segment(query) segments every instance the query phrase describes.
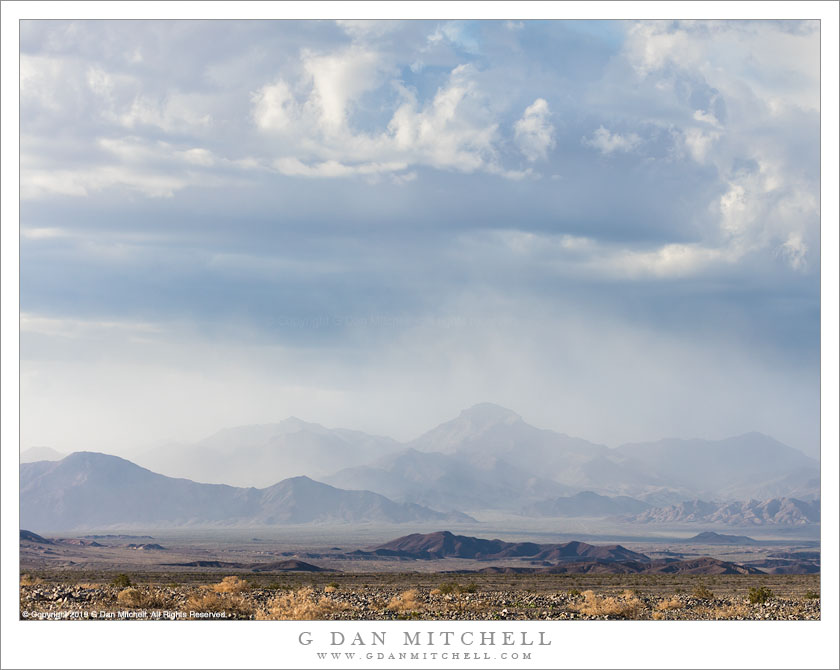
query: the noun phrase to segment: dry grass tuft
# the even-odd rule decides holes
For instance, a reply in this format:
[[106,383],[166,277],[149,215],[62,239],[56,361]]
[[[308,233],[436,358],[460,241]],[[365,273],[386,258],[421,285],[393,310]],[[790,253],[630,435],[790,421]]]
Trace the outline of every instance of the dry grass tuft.
[[733,604],[717,607],[698,610],[698,613],[702,613],[715,620],[721,620],[744,619],[749,618],[750,612],[748,608],[742,604]]
[[266,608],[257,612],[256,618],[260,620],[315,620],[326,619],[335,614],[352,609],[349,605],[337,602],[323,596],[318,600],[314,600],[314,593],[312,588],[306,587],[295,592],[279,595],[269,602]]
[[668,600],[664,600],[660,601],[657,605],[657,609],[661,611],[675,609],[679,609],[683,607],[683,603],[675,596]]
[[135,587],[130,587],[121,591],[117,596],[117,600],[120,605],[129,607],[163,609],[169,609],[172,605],[171,599],[157,591],[153,591],[146,593]]
[[391,599],[387,605],[387,609],[394,610],[399,612],[418,611],[423,608],[423,604],[418,599],[418,591],[415,589],[410,589]]
[[186,609],[198,612],[224,612],[227,614],[232,614],[248,616],[254,613],[254,608],[241,596],[232,596],[225,594],[204,593],[199,595],[193,595],[187,600]]
[[441,595],[442,593],[442,591],[438,588],[434,588],[430,591],[430,595],[434,596]]
[[588,590],[583,593],[584,601],[575,608],[581,613],[590,616],[610,616],[629,619],[639,618],[643,609],[641,601],[630,591],[625,591],[620,598],[612,597],[599,597],[592,590]]
[[140,606],[143,599],[143,595],[138,589],[129,587],[118,593],[117,600],[120,605],[132,607],[136,607]]
[[34,577],[28,574],[25,574],[20,576],[20,586],[30,586],[43,583],[42,578]]
[[655,620],[664,620],[665,616],[663,612],[657,611],[652,613],[652,619]]
[[330,585],[328,585],[324,587],[324,592],[327,593],[331,593],[337,591],[337,587]]
[[219,583],[212,586],[212,590],[218,593],[241,593],[241,592],[249,589],[249,585],[247,581],[237,576],[227,576]]

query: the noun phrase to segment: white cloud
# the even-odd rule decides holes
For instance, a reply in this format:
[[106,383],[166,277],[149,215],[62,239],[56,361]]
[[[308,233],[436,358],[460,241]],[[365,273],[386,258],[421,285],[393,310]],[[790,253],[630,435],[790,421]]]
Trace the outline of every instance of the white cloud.
[[322,54],[304,52],[302,60],[304,70],[312,80],[312,91],[304,111],[316,113],[320,119],[320,127],[323,132],[336,133],[344,129],[347,123],[348,105],[364,93],[378,88],[382,77],[388,68],[378,53],[359,47],[352,47],[342,52]]
[[567,234],[551,235],[515,230],[505,230],[492,233],[490,239],[499,243],[516,256],[527,258],[529,265],[540,265],[556,274],[580,277],[616,279],[624,280],[663,279],[698,276],[715,264],[735,262],[742,252],[732,249],[720,249],[700,244],[683,244],[669,243],[646,249],[628,249],[614,243],[600,242],[594,238]]
[[720,132],[712,131],[694,127],[690,127],[683,130],[683,140],[685,148],[689,154],[696,162],[701,163],[706,162],[709,151],[713,146],[722,136]]
[[95,145],[103,157],[96,163],[67,168],[42,161],[31,151],[22,155],[20,179],[22,198],[29,199],[51,194],[81,197],[112,187],[123,187],[152,198],[171,197],[178,191],[192,184],[218,184],[219,178],[205,171],[220,162],[209,150],[197,147],[183,149],[162,141],[151,141],[131,136],[117,139],[101,138]]
[[196,96],[191,96],[176,94],[170,94],[160,101],[146,96],[139,96],[135,97],[128,108],[124,108],[119,111],[107,113],[109,117],[125,127],[132,129],[138,126],[147,125],[156,127],[167,132],[192,131],[203,128],[209,128],[213,123],[212,115],[203,109],[201,99]]
[[709,124],[716,127],[720,127],[721,124],[714,114],[710,112],[698,109],[694,113],[693,118],[698,121]]
[[617,151],[624,152],[629,152],[641,143],[640,137],[634,133],[630,133],[626,135],[611,132],[602,125],[593,134],[591,138],[583,138],[583,143],[600,151],[602,154],[607,155]]
[[[376,55],[354,48],[352,57],[310,56],[305,57],[304,64],[311,87],[303,99],[294,96],[292,90],[302,90],[302,86],[293,87],[279,80],[260,89],[252,96],[254,120],[262,131],[282,137],[281,157],[275,167],[284,173],[299,176],[349,176],[354,174],[404,170],[411,166],[424,165],[441,169],[467,172],[484,171],[515,179],[528,173],[504,170],[497,160],[498,125],[488,107],[488,101],[476,84],[473,67],[464,65],[453,68],[445,84],[439,88],[431,100],[421,103],[414,91],[394,83],[401,99],[386,126],[378,131],[366,132],[352,127],[348,112],[356,100],[373,86],[370,73],[382,73],[380,61]],[[298,156],[309,156],[307,164]]]
[[549,120],[550,114],[549,106],[546,100],[538,97],[525,111],[522,117],[515,123],[515,139],[520,149],[529,161],[533,162],[539,159],[545,159],[548,151],[555,146],[555,129]]
[[68,236],[68,232],[63,229],[55,227],[22,227],[20,233],[21,237],[35,240],[59,238]]
[[266,131],[284,131],[290,128],[292,124],[298,121],[300,113],[299,107],[288,86],[281,78],[271,84],[267,84],[252,95],[253,111],[253,118],[260,129]]
[[398,172],[407,168],[406,163],[366,163],[351,165],[332,160],[308,165],[293,157],[282,157],[274,160],[272,164],[274,168],[278,173],[290,176],[323,177],[344,177],[358,175],[372,175],[381,173]]
[[[807,253],[819,227],[818,180],[803,175],[803,131],[809,120],[816,126],[819,107],[819,26],[804,23],[797,31],[773,22],[677,22],[654,21],[631,24],[624,47],[624,56],[636,73],[635,87],[654,87],[661,108],[668,110],[659,123],[671,132],[681,153],[718,174],[724,191],[708,204],[718,226],[707,231],[708,244],[719,244],[725,258],[738,258],[751,251],[765,250],[799,271],[808,267]],[[685,117],[674,120],[682,108]],[[738,166],[745,164],[756,166],[747,170]]]
[[470,34],[466,28],[464,23],[460,21],[450,21],[437,26],[434,32],[427,37],[427,42],[431,46],[448,43],[461,49],[469,53],[475,54],[479,53],[479,45],[477,39]]
[[806,266],[807,258],[808,246],[803,240],[800,234],[795,233],[791,233],[783,244],[778,248],[778,252],[794,270],[802,270]]

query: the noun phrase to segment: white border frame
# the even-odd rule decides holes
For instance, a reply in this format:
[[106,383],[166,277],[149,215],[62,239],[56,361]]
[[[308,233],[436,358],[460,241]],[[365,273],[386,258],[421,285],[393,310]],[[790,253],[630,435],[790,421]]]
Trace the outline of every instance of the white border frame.
[[2,667],[106,668],[111,667],[347,667],[338,662],[319,662],[295,641],[300,631],[379,630],[388,623],[341,624],[318,622],[135,623],[131,625],[18,622],[18,357],[18,129],[18,21],[23,18],[444,18],[527,19],[550,18],[820,18],[822,47],[821,314],[822,616],[821,622],[688,622],[522,623],[479,626],[458,622],[412,624],[409,630],[548,630],[553,645],[526,664],[507,661],[425,661],[408,664],[351,662],[350,667],[569,667],[680,668],[687,667],[838,668],[838,644],[838,447],[840,440],[838,429],[838,303],[838,220],[838,80],[838,11],[836,2],[516,2],[402,2],[284,2],[15,2],[2,3],[2,210],[1,282],[2,410],[2,584],[0,610],[2,617]]

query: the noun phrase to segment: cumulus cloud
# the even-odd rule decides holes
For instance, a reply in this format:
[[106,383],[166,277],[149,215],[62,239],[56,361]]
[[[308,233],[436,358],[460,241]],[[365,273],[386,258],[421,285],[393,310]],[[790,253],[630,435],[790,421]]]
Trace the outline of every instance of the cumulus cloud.
[[639,136],[634,133],[630,133],[626,135],[611,132],[603,126],[601,126],[593,132],[593,136],[589,138],[584,137],[582,141],[587,145],[599,150],[603,155],[607,155],[617,151],[622,152],[629,152],[640,144],[641,140]]
[[[819,223],[818,200],[819,185],[816,173],[806,174],[799,168],[807,151],[810,159],[816,161],[816,133],[808,138],[797,130],[809,127],[815,132],[819,107],[819,52],[818,26],[808,23],[795,26],[779,22],[680,22],[646,21],[630,24],[623,52],[636,77],[635,83],[642,90],[656,91],[663,105],[670,103],[667,114],[657,123],[668,127],[677,144],[676,150],[698,164],[715,170],[720,180],[720,193],[708,202],[717,226],[708,228],[706,244],[717,243],[724,257],[737,260],[755,250],[782,260],[795,270],[808,268],[808,250],[816,239]],[[599,143],[606,149],[612,145],[606,132]],[[756,166],[745,171],[744,164]]]
[[[455,67],[431,99],[422,103],[414,91],[396,83],[400,101],[384,129],[372,132],[356,129],[349,121],[349,110],[360,95],[371,89],[374,73],[379,71],[380,61],[376,55],[355,50],[350,59],[321,56],[304,58],[304,67],[313,84],[305,98],[294,97],[291,86],[280,80],[265,86],[253,95],[254,118],[259,128],[268,133],[281,133],[287,140],[286,151],[307,154],[329,168],[325,170],[292,170],[297,175],[341,176],[390,170],[401,171],[413,165],[424,165],[446,170],[469,172],[481,170],[508,176],[498,163],[496,146],[498,126],[488,108],[486,99],[476,83],[474,68],[466,65]],[[280,164],[291,165],[284,157]]]
[[539,159],[545,159],[548,151],[555,146],[555,129],[549,120],[550,112],[548,103],[543,98],[539,98],[525,110],[522,118],[515,123],[515,139],[520,149],[529,161],[533,162]]

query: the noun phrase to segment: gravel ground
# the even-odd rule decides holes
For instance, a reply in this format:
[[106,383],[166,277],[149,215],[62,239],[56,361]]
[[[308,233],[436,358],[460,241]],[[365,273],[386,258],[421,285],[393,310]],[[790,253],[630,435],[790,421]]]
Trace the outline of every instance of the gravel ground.
[[820,599],[769,596],[764,603],[750,603],[747,597],[706,594],[702,597],[681,593],[664,596],[641,591],[617,593],[586,591],[531,593],[521,590],[480,590],[465,592],[455,587],[449,592],[422,587],[408,590],[391,587],[355,585],[351,588],[329,586],[294,590],[255,588],[242,582],[239,590],[217,593],[212,586],[139,586],[127,588],[89,584],[68,585],[44,583],[23,584],[20,590],[20,619],[95,619],[99,620],[166,619],[244,619],[265,618],[355,620],[569,620],[592,619],[723,620],[819,620]]

